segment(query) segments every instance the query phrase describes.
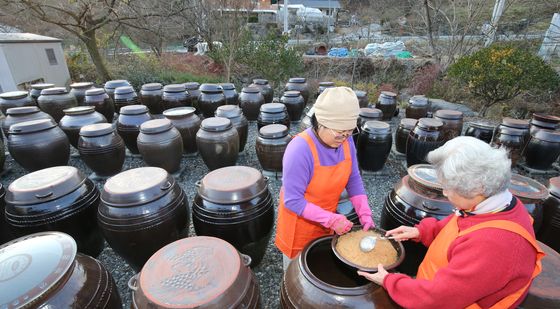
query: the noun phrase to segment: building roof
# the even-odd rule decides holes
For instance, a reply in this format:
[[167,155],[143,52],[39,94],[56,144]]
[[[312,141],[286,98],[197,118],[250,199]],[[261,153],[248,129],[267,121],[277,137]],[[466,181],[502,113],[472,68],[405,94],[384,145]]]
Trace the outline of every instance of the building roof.
[[294,4],[299,4],[303,5],[307,7],[323,9],[329,9],[327,8],[336,9],[340,9],[341,7],[340,1],[334,0],[289,0],[290,5]]
[[48,43],[56,42],[60,42],[63,40],[56,38],[50,37],[29,33],[0,33],[0,43],[35,43],[50,42]]

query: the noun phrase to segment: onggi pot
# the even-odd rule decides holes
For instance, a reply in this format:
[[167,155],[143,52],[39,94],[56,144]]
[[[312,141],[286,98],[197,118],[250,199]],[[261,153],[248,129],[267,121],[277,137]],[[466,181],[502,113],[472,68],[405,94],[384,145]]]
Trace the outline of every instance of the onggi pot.
[[64,109],[78,106],[78,103],[75,97],[71,94],[63,87],[55,87],[53,88],[48,88],[41,91],[41,94],[38,99],[38,104],[42,111],[52,116],[54,120],[58,123],[64,115]]
[[174,127],[178,130],[182,137],[183,149],[184,153],[193,153],[197,152],[196,138],[196,134],[200,127],[201,121],[198,115],[196,115],[194,107],[177,107],[179,108],[168,109],[163,112],[164,117],[170,120]]
[[183,145],[181,136],[178,130],[174,128],[170,120],[164,118],[146,121],[140,127],[140,133],[137,139],[138,148],[144,160],[148,165],[162,168],[171,174],[179,171],[183,149]]
[[244,115],[246,116],[249,121],[256,121],[260,111],[260,108],[265,102],[264,96],[261,94],[259,89],[255,87],[244,87],[241,92],[239,99],[239,105],[242,110]]
[[213,117],[217,108],[221,106],[226,104],[226,99],[221,86],[216,84],[202,84],[199,89],[201,93],[198,98],[198,108],[205,119],[206,118]]
[[265,100],[265,103],[271,103],[273,100],[273,89],[270,85],[267,79],[253,79],[253,83],[249,86],[258,88],[263,96]]
[[104,115],[107,120],[107,122],[112,123],[114,118],[115,108],[113,100],[105,91],[103,88],[94,88],[92,89],[86,90],[84,104],[86,106],[94,106],[96,111]]
[[163,96],[163,85],[159,83],[148,83],[143,85],[142,85],[140,93],[140,100],[142,104],[147,106],[151,114],[162,114],[164,108],[162,96]]
[[32,99],[26,91],[13,91],[11,92],[5,92],[0,94],[0,111],[5,115],[7,114],[7,110],[10,108],[29,106],[34,106],[35,104]]
[[95,88],[94,87],[92,82],[77,82],[79,83],[74,83],[70,84],[70,89],[71,87],[70,94],[71,94],[75,96],[79,106],[83,105],[85,98],[85,92],[89,89]]
[[309,101],[310,93],[309,84],[308,86],[307,82],[306,78],[298,77],[294,77],[296,78],[290,78],[284,89],[286,91],[300,91],[300,92],[304,99],[306,105]]
[[115,109],[116,113],[120,113],[121,108],[125,106],[134,105],[140,104],[140,101],[138,97],[136,92],[132,86],[123,86],[121,87],[117,87],[114,92],[114,101]]
[[119,116],[117,120],[117,132],[123,139],[127,148],[134,154],[138,154],[137,139],[140,129],[141,124],[152,119],[147,107],[143,105],[132,105],[123,107]]
[[79,133],[80,137],[78,141],[78,149],[81,158],[87,166],[100,176],[111,176],[120,172],[122,168],[125,158],[125,147],[124,142],[120,136],[115,132],[115,128],[112,124],[106,123],[88,125],[81,128]]
[[32,83],[31,88],[29,91],[29,95],[31,96],[32,100],[34,103],[34,105],[37,105],[37,100],[40,95],[42,90],[44,89],[51,88],[55,87],[55,84],[49,83],[36,83],[38,84],[33,84]]
[[104,88],[106,92],[110,97],[113,101],[114,99],[114,93],[117,87],[118,88],[119,87],[130,86],[130,83],[126,80],[110,80],[112,81],[108,81],[104,84]]
[[196,138],[197,145],[200,154],[203,160],[209,169],[212,170],[223,167],[235,165],[238,157],[239,149],[239,135],[229,119],[220,117],[211,117],[202,121],[200,129],[197,133]]
[[64,132],[68,137],[70,144],[76,148],[78,143],[80,129],[84,126],[92,124],[103,123],[107,122],[106,118],[101,114],[95,111],[95,108],[92,106],[79,106],[64,110],[65,116],[59,121],[59,126]]
[[285,91],[280,99],[280,103],[283,103],[286,107],[289,117],[290,121],[300,121],[305,106],[305,102],[299,91]]
[[216,112],[216,117],[220,117],[227,118],[232,122],[233,127],[237,130],[239,137],[239,152],[243,151],[247,141],[248,133],[248,120],[243,114],[242,110],[238,106],[230,105],[219,106]]
[[232,83],[224,83],[220,84],[223,89],[223,92],[226,99],[226,105],[239,105],[239,95],[236,90],[235,85]]
[[6,117],[2,123],[2,130],[5,136],[8,136],[9,129],[11,125],[27,121],[44,119],[54,120],[51,116],[43,112],[36,106],[28,106],[26,107],[21,107],[9,108],[6,113]]

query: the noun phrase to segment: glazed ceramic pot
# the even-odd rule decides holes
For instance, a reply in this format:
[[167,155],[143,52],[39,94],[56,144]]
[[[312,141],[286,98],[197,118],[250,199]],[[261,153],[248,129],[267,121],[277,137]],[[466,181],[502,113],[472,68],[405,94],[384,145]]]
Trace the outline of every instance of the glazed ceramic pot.
[[147,107],[143,105],[132,105],[123,107],[119,116],[117,120],[117,132],[123,139],[127,148],[134,154],[138,154],[137,139],[140,129],[141,124],[152,119],[152,117],[149,113]]
[[6,115],[9,108],[21,107],[30,106],[34,106],[35,104],[29,94],[25,91],[13,91],[11,92],[5,92],[0,94],[0,110],[2,114]]
[[244,87],[241,92],[239,99],[239,105],[242,110],[244,115],[246,116],[249,121],[256,121],[260,111],[260,107],[265,103],[264,96],[260,92],[258,88],[254,87]]
[[163,106],[164,110],[180,107],[192,106],[192,101],[184,85],[185,84],[173,84],[167,85],[163,88]]
[[81,128],[79,133],[78,148],[81,158],[87,166],[100,176],[111,176],[120,172],[124,163],[125,155],[125,145],[123,140],[115,131],[115,127],[111,124],[105,122],[100,124],[86,125]]
[[481,140],[489,144],[491,143],[494,132],[496,126],[489,122],[485,121],[475,121],[467,123],[467,127],[465,131],[465,136],[471,136]]
[[312,118],[314,114],[314,108],[312,105],[304,114],[304,116],[300,124],[300,131],[303,131],[308,128],[312,127]]
[[150,113],[154,115],[157,114],[162,114],[164,109],[163,98],[163,85],[159,83],[149,83],[142,85],[140,93],[140,100],[142,104],[147,106]]
[[239,152],[243,151],[247,141],[248,133],[248,121],[244,115],[242,111],[238,106],[229,105],[225,105],[219,107],[216,111],[216,117],[220,117],[227,118],[232,122],[233,127],[237,130],[239,137]]
[[177,129],[173,125],[170,120],[165,118],[146,121],[141,126],[137,141],[139,151],[147,165],[163,168],[169,173],[174,173],[179,171],[183,149],[183,145],[181,135]]
[[37,105],[37,100],[40,95],[42,90],[55,87],[55,84],[49,83],[40,83],[36,84],[32,84],[29,93],[34,103],[34,105]]
[[519,198],[533,219],[533,227],[536,235],[539,231],[543,221],[543,205],[544,201],[549,195],[548,189],[537,181],[533,179],[514,173],[512,173],[510,182],[508,186],[509,191],[516,197]]
[[279,124],[264,125],[260,130],[255,145],[257,157],[263,170],[277,174],[282,172],[282,161],[286,147],[292,138],[289,134],[289,129],[285,125]]
[[8,109],[6,117],[2,123],[2,130],[5,136],[8,136],[9,129],[11,125],[27,121],[44,119],[48,119],[54,122],[54,119],[49,115],[43,112],[36,106],[28,106],[26,107],[20,107],[12,108]]
[[406,108],[405,112],[406,118],[418,119],[427,117],[429,106],[429,99],[422,95],[415,95],[410,98],[408,102],[408,106]]
[[209,170],[213,170],[218,168],[235,165],[238,157],[239,149],[239,135],[229,119],[220,117],[211,117],[202,121],[200,129],[197,133],[196,137],[197,147],[202,158]]
[[105,91],[104,89],[100,88],[95,88],[86,90],[84,102],[84,106],[94,106],[96,111],[104,115],[108,122],[111,123],[113,122],[115,112],[115,108],[113,100]]
[[294,122],[300,121],[305,106],[305,102],[299,91],[285,91],[280,99],[280,103],[285,104],[289,117],[290,121]]
[[79,134],[81,128],[86,125],[101,123],[106,123],[107,121],[105,117],[101,114],[95,111],[95,108],[92,106],[79,106],[64,110],[65,116],[59,121],[59,126],[64,132],[68,137],[70,144],[76,148],[78,144]]
[[309,101],[310,93],[309,84],[308,86],[306,78],[298,77],[294,77],[296,78],[290,78],[287,84],[285,85],[284,90],[287,91],[300,91],[300,92],[304,99],[306,106]]
[[530,132],[531,125],[528,120],[509,118],[511,117],[504,117],[500,125],[496,128],[494,132],[494,136],[498,134],[501,128],[509,128],[521,131],[523,133],[522,135],[523,145],[521,149],[521,154],[523,154],[523,149],[525,148],[531,137],[531,130]]
[[383,119],[381,120],[390,120],[395,114],[395,113],[397,106],[397,94],[387,91],[382,91],[379,96],[378,100],[375,106],[376,108],[381,110],[383,113]]
[[267,125],[274,124],[282,124],[289,128],[290,126],[290,121],[288,113],[285,105],[281,103],[268,103],[261,105],[259,114],[257,118],[257,126],[259,130],[263,127]]
[[359,103],[360,108],[365,108],[369,106],[368,94],[366,91],[358,90],[354,90],[354,94],[355,93]]
[[463,124],[463,113],[459,111],[451,110],[437,110],[434,115],[434,118],[440,120],[443,124],[441,131],[444,140],[447,141],[452,139],[462,134]]
[[193,153],[197,152],[196,138],[196,134],[200,127],[201,121],[199,117],[195,113],[195,107],[180,107],[166,110],[163,114],[165,118],[169,119],[173,125],[179,132],[181,134],[184,153]]
[[226,99],[222,87],[216,84],[202,84],[199,89],[201,93],[198,98],[198,108],[205,119],[206,118],[213,117],[217,108],[221,106],[226,104]]
[[83,105],[85,100],[85,92],[90,89],[93,89],[94,87],[92,82],[77,82],[79,83],[74,83],[70,84],[70,94],[74,95],[75,96],[79,106]]
[[53,88],[48,88],[41,91],[41,94],[38,99],[38,105],[41,110],[53,117],[57,124],[64,115],[64,110],[78,105],[76,98],[72,95],[63,87],[55,87]]
[[493,139],[491,145],[495,147],[504,147],[508,152],[511,162],[512,167],[516,165],[522,155],[522,151],[524,150],[525,138],[526,134],[524,131],[503,126],[499,126],[494,134]]
[[357,155],[359,166],[363,171],[377,171],[382,169],[387,159],[392,147],[392,137],[390,125],[380,121],[368,121],[362,125],[361,131],[357,143]]
[[253,83],[248,86],[253,87],[255,87],[259,89],[265,100],[265,103],[271,103],[273,100],[273,89],[270,85],[267,79],[253,79]]
[[4,202],[5,195],[5,191],[4,187],[0,182],[0,245],[1,245],[13,239],[13,236],[12,236],[7,223],[5,219],[5,200]]
[[232,83],[223,83],[219,85],[222,87],[224,95],[226,99],[226,105],[239,105],[239,95],[236,90],[235,85]]
[[201,85],[197,82],[188,82],[184,84],[188,93],[191,98],[192,106],[196,108],[196,113],[200,113],[198,105],[198,97],[199,97],[201,93],[199,89]]
[[406,145],[409,134],[413,130],[417,123],[418,119],[407,118],[403,118],[400,122],[395,134],[395,147],[396,151],[402,154],[406,154]]
[[120,113],[121,108],[125,106],[134,105],[140,104],[140,101],[138,97],[136,92],[132,86],[123,86],[121,87],[117,87],[114,92],[114,101],[115,109],[116,113]]
[[550,130],[557,130],[560,126],[560,117],[545,114],[541,113],[533,113],[530,122],[530,131],[531,135],[535,135],[536,132],[541,129]]
[[441,131],[443,124],[440,120],[429,118],[420,118],[414,128],[409,135],[406,144],[406,150],[407,166],[411,166],[416,164],[427,163],[426,157],[429,152],[438,148],[443,145],[445,141],[441,133]]
[[[367,108],[360,108],[359,117],[358,115],[357,124],[357,130],[363,126],[367,121],[373,121],[371,120],[379,121],[382,119],[382,115],[383,115],[381,110],[374,108],[369,108],[365,107]],[[358,131],[355,132],[358,133]]]
[[319,82],[319,88],[318,86],[317,96],[321,94],[326,88],[331,88],[335,87],[335,86],[334,82],[324,81],[323,82]]
[[560,240],[557,236],[560,232],[560,177],[554,177],[549,179],[549,186],[548,184],[549,195],[545,200],[543,204],[543,223],[537,235],[537,239],[543,242],[558,252],[560,252]]
[[110,80],[112,81],[107,81],[104,85],[104,89],[111,99],[114,100],[114,93],[116,89],[116,88],[120,87],[131,86],[130,83],[126,80]]
[[540,129],[532,136],[524,152],[526,165],[531,168],[535,169],[544,170],[551,168],[552,164],[557,160],[560,155],[560,132]]

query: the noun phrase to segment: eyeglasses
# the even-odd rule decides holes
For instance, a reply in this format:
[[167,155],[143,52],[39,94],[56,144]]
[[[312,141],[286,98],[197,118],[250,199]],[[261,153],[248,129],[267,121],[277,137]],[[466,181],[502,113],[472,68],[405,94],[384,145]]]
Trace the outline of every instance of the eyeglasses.
[[348,138],[350,136],[356,135],[359,133],[358,130],[353,129],[349,130],[336,130],[328,128],[327,128],[331,133],[333,136],[335,140],[344,140]]

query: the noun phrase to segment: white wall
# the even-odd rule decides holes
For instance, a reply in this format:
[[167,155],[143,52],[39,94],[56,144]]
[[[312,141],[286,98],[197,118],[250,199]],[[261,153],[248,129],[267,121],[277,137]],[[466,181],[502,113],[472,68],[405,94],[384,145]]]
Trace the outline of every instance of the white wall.
[[17,90],[17,87],[15,83],[8,63],[2,48],[0,48],[0,93],[3,92],[13,91]]

